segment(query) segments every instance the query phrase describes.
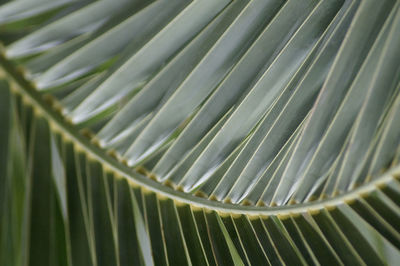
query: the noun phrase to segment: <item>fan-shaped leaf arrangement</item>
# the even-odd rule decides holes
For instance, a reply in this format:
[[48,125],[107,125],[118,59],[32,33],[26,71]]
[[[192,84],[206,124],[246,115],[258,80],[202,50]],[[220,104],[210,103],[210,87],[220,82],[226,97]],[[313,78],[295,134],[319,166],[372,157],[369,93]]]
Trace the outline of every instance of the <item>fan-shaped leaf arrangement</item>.
[[400,2],[396,0],[134,0],[3,0],[0,9],[0,39],[3,45],[0,63],[0,265],[234,265],[326,264],[369,265],[397,264],[400,256]]

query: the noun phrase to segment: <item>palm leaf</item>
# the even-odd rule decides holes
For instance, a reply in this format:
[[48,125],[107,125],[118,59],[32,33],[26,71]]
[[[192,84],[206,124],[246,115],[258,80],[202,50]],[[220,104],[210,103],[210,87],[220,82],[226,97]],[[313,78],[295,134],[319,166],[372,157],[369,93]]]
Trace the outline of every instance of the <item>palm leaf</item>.
[[305,264],[396,265],[400,257],[400,2],[396,0],[232,0],[134,0],[74,0],[40,1],[1,1],[0,12],[0,205],[0,265],[226,265]]

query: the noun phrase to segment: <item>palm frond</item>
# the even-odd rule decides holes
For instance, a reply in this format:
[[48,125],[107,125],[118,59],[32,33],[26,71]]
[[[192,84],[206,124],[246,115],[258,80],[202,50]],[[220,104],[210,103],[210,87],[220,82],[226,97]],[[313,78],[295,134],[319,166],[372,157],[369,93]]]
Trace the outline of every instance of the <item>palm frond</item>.
[[217,0],[98,0],[78,0],[36,1],[21,0],[7,2],[0,6],[0,39],[2,43],[0,63],[0,265],[260,265],[303,264],[396,265],[400,257],[400,2],[396,0]]

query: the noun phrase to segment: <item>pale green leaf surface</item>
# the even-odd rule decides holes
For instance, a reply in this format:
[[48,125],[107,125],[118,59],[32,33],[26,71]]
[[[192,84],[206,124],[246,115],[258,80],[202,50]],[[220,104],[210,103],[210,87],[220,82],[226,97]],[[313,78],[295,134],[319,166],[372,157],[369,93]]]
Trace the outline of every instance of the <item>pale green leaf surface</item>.
[[400,255],[400,216],[399,39],[399,0],[297,0],[239,1],[185,0],[9,1],[0,2],[0,255],[0,265],[348,265],[396,265]]

